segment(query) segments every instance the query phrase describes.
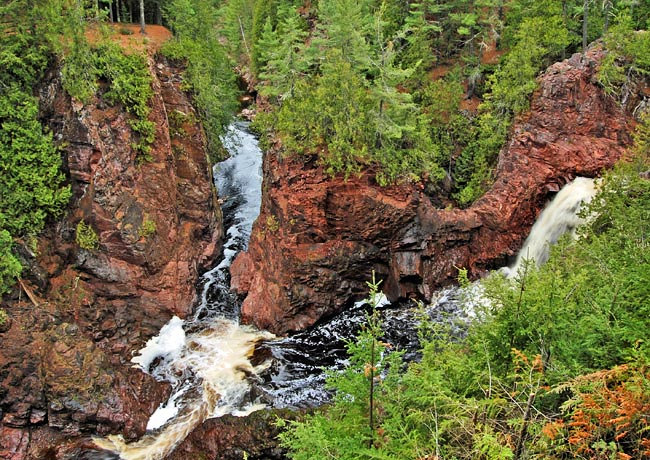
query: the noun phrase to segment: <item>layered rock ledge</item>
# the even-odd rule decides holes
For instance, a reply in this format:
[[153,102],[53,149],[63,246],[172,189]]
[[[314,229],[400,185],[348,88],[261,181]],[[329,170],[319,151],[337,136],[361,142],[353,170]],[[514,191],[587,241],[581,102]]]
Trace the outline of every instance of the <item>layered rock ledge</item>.
[[[183,317],[190,312],[196,295],[195,285],[201,272],[211,264],[220,251],[222,231],[221,216],[211,176],[204,133],[186,93],[181,89],[182,69],[162,60],[150,60],[154,94],[150,119],[156,125],[156,139],[152,147],[150,162],[140,162],[132,146],[136,139],[128,124],[129,116],[120,106],[109,106],[100,95],[85,105],[70,99],[64,92],[57,69],[53,69],[40,91],[42,117],[62,144],[73,195],[68,214],[40,237],[37,251],[21,250],[27,265],[22,289],[15,291],[4,306],[11,325],[0,336],[2,351],[0,355],[0,458],[13,459],[69,458],[79,447],[76,441],[90,434],[122,433],[129,440],[143,435],[149,415],[167,395],[168,388],[132,366],[130,357],[174,315]],[[75,241],[75,228],[81,219],[93,228],[100,242],[96,250],[82,250]]]
[[416,183],[383,188],[377,186],[370,174],[345,180],[327,177],[313,159],[280,159],[275,151],[267,154],[264,164],[264,192],[261,214],[254,227],[248,251],[237,258],[231,270],[233,288],[246,295],[242,309],[243,320],[280,334],[307,328],[323,318],[334,314],[366,295],[368,276],[373,269],[383,281],[383,289],[391,300],[416,296],[428,300],[437,288],[455,281],[459,267],[466,267],[472,277],[478,277],[487,270],[504,265],[518,250],[540,211],[551,195],[576,176],[595,177],[617,161],[631,142],[630,135],[634,122],[630,112],[604,93],[596,80],[597,68],[605,52],[595,45],[584,56],[577,54],[550,67],[539,79],[539,88],[534,94],[529,112],[515,121],[508,144],[500,152],[494,186],[468,209],[438,209]]

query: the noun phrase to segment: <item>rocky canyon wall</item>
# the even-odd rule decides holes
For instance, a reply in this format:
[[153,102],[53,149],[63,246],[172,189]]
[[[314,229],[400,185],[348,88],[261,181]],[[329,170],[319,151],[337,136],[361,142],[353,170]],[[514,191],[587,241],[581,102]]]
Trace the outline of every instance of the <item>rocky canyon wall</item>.
[[594,177],[617,161],[631,142],[630,135],[634,122],[629,112],[604,93],[596,80],[597,68],[604,54],[600,46],[594,46],[584,56],[577,54],[552,66],[541,76],[528,113],[516,120],[508,143],[500,152],[494,186],[468,209],[438,209],[415,183],[380,188],[369,175],[344,179],[327,177],[314,160],[280,158],[272,151],[266,156],[264,167],[264,194],[261,214],[254,227],[248,252],[240,254],[232,268],[233,288],[246,295],[242,309],[243,320],[279,334],[304,329],[348,306],[366,295],[370,271],[374,269],[383,281],[383,289],[391,300],[414,297],[429,299],[436,289],[455,280],[459,267],[466,267],[473,278],[505,264],[516,253],[550,194],[578,175]]
[[[199,275],[219,254],[222,232],[221,215],[211,177],[204,134],[187,94],[181,88],[181,69],[165,61],[150,59],[154,93],[150,118],[157,126],[150,162],[139,161],[131,144],[136,140],[128,124],[129,116],[120,106],[109,106],[99,94],[86,105],[70,99],[62,89],[58,69],[52,69],[40,91],[42,116],[63,148],[64,160],[74,195],[67,215],[47,229],[34,252],[22,247],[21,254],[29,266],[24,272],[23,287],[8,296],[3,306],[10,318],[0,337],[2,348],[0,355],[0,458],[13,459],[69,458],[85,435],[121,432],[129,440],[141,436],[149,415],[166,396],[167,388],[131,365],[130,357],[174,315],[188,315],[196,296],[195,285]],[[83,250],[75,241],[75,227],[82,220],[96,232],[99,242],[97,249]]]

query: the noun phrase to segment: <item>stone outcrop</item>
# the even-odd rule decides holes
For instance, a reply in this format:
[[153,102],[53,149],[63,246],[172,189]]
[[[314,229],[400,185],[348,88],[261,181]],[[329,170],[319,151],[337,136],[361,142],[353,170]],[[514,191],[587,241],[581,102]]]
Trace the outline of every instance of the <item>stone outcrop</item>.
[[[109,106],[100,95],[85,105],[70,99],[63,91],[57,69],[53,69],[40,91],[42,116],[62,145],[73,194],[68,214],[56,224],[52,224],[38,242],[38,250],[20,249],[27,266],[21,289],[14,292],[3,306],[9,317],[9,327],[0,336],[0,459],[59,458],[73,440],[91,434],[121,433],[130,440],[142,435],[149,416],[170,390],[131,365],[130,357],[174,315],[183,317],[190,312],[196,295],[195,284],[200,273],[213,262],[220,249],[222,232],[220,212],[211,177],[204,134],[188,97],[181,88],[181,69],[164,61],[150,61],[154,93],[150,118],[156,125],[156,139],[152,147],[150,162],[141,162],[131,145],[136,139],[128,124],[130,116],[119,106]],[[75,241],[75,228],[81,220],[94,229],[100,242],[96,250],[82,250]]]
[[285,419],[295,418],[297,413],[284,410],[265,410],[255,412],[245,417],[239,417],[228,415],[215,419],[209,419],[196,429],[168,456],[168,460],[184,460],[198,458],[208,460],[238,460],[245,458],[252,460],[283,460],[287,459],[285,450],[279,447],[276,437],[282,430],[274,424],[278,417]]
[[231,270],[234,289],[246,295],[242,309],[243,320],[276,333],[283,333],[303,329],[337,312],[366,295],[370,271],[374,269],[383,281],[383,289],[391,300],[416,296],[427,300],[439,286],[455,281],[459,267],[466,267],[473,278],[490,269],[505,265],[516,252],[549,196],[577,175],[595,177],[619,159],[630,142],[633,120],[627,111],[605,94],[596,82],[597,66],[605,53],[596,45],[583,57],[578,54],[552,66],[541,76],[528,113],[516,120],[509,141],[500,153],[494,186],[468,209],[439,209],[416,183],[380,189],[369,175],[347,179],[328,178],[314,160],[282,159],[272,151],[266,157],[264,167],[264,194],[261,214],[254,227],[248,251],[237,258]]

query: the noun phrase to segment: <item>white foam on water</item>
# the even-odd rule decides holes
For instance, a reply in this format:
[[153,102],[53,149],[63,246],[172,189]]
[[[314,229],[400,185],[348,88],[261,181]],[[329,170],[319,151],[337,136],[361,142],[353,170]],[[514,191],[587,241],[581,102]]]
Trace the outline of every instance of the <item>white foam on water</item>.
[[162,426],[178,414],[180,408],[177,404],[178,399],[185,394],[189,387],[190,386],[185,386],[173,394],[166,402],[162,403],[150,417],[146,427],[147,431],[156,430]]
[[246,247],[254,221],[259,213],[261,201],[261,176],[262,154],[253,135],[246,131],[247,124],[235,123],[229,127],[223,141],[232,156],[215,167],[215,180],[222,201],[234,200],[231,206],[234,211],[224,247],[223,260],[214,268],[205,274],[203,291],[193,319],[186,321],[174,316],[154,338],[150,339],[132,360],[134,364],[160,381],[169,381],[173,386],[172,396],[151,415],[147,425],[148,433],[136,442],[128,443],[119,435],[93,439],[95,444],[100,448],[118,453],[124,460],[154,460],[164,458],[193,430],[206,419],[227,415],[244,416],[267,406],[251,397],[250,391],[259,374],[271,364],[268,360],[254,366],[250,360],[258,343],[275,338],[272,334],[239,324],[236,316],[227,305],[216,305],[208,300],[208,293],[218,291],[228,299],[230,295],[227,271],[239,250]]
[[[391,305],[391,303],[383,292],[378,292],[374,300],[375,304],[375,308],[382,308]],[[354,305],[355,308],[359,308],[364,305],[369,304],[368,299],[362,299],[362,300],[355,302]]]
[[184,321],[175,315],[169,322],[162,327],[158,335],[152,338],[146,343],[145,347],[140,350],[138,355],[132,358],[131,362],[144,371],[148,373],[150,366],[155,359],[159,357],[169,360],[176,359],[185,345],[185,332],[183,328]]
[[251,384],[258,374],[269,366],[269,361],[255,366],[249,361],[258,342],[275,338],[271,333],[258,331],[251,327],[243,326],[228,320],[214,321],[210,328],[186,335],[186,345],[176,359],[165,366],[186,375],[191,374],[195,376],[194,382],[200,382],[198,395],[183,401],[182,407],[177,406],[177,401],[190,390],[186,387],[174,395],[164,407],[169,407],[169,413],[174,412],[171,419],[164,419],[168,414],[165,409],[156,411],[149,421],[148,425],[155,427],[155,431],[146,435],[136,442],[126,443],[121,436],[115,435],[102,439],[93,439],[98,447],[118,453],[123,460],[149,460],[162,459],[170,452],[193,430],[206,419],[228,415],[243,416],[267,406],[248,398]]

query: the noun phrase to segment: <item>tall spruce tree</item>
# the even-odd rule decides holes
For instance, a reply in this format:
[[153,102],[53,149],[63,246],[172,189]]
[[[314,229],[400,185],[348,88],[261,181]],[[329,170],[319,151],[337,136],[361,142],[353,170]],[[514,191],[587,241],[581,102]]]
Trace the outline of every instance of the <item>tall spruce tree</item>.
[[369,6],[366,1],[348,0],[333,0],[319,3],[319,17],[320,21],[317,30],[317,34],[313,43],[317,49],[321,49],[320,56],[327,54],[327,50],[338,50],[341,58],[349,62],[354,70],[358,72],[367,71],[370,67],[370,58],[372,54],[372,49],[368,42],[368,38],[372,32],[372,16],[369,11]]
[[261,94],[277,98],[280,101],[293,95],[296,82],[307,70],[309,63],[305,56],[301,53],[307,34],[295,9],[283,5],[278,12],[278,23],[277,30],[273,30],[270,18],[266,22],[262,35],[257,44],[260,50],[261,69],[260,77],[267,82],[260,90]]

